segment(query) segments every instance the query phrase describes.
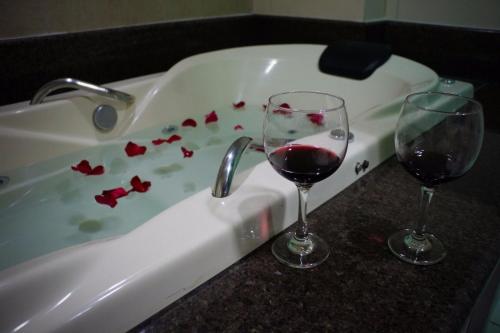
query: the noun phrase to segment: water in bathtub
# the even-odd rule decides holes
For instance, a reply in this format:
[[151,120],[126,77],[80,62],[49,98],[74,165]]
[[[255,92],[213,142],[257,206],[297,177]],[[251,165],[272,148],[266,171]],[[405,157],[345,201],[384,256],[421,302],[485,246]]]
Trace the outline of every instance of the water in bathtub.
[[[36,257],[70,246],[95,240],[117,236],[131,231],[162,211],[199,191],[212,185],[224,153],[233,141],[243,135],[260,139],[263,114],[261,105],[235,106],[207,110],[206,115],[192,117],[185,122],[163,123],[116,140],[104,142],[97,146],[8,172],[10,183],[0,190],[0,269],[4,269]],[[242,171],[264,160],[266,156],[261,152],[247,149],[238,168]],[[88,165],[81,163],[82,159],[88,161]]]

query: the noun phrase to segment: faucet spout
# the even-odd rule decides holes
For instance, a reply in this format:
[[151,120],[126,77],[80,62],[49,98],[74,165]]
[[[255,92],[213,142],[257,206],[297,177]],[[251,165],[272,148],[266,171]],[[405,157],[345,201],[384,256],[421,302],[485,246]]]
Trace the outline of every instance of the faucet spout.
[[86,91],[97,94],[102,96],[123,102],[128,106],[134,103],[135,97],[126,93],[109,88],[97,85],[83,81],[72,78],[61,78],[49,82],[42,86],[36,93],[30,102],[31,105],[38,104],[42,103],[46,96],[53,92],[53,91],[65,88],[71,88],[78,89]]
[[234,141],[228,149],[223,159],[219,169],[213,189],[212,194],[214,197],[221,198],[228,196],[229,194],[233,177],[242,154],[248,145],[252,140],[252,138],[243,136]]

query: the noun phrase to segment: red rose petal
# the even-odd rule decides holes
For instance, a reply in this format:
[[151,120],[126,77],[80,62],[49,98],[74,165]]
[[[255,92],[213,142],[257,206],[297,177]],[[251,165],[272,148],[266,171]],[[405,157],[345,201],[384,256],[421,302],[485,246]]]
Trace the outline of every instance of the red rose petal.
[[310,113],[306,115],[312,123],[317,125],[319,126],[323,125],[324,115],[320,113]]
[[90,173],[92,169],[89,162],[87,160],[83,160],[75,166],[71,166],[71,168],[72,170],[80,172],[84,174],[90,174]]
[[171,136],[166,140],[169,144],[182,139],[182,137],[176,134],[175,134]]
[[181,146],[182,153],[183,151],[184,158],[191,158],[193,154],[193,151],[191,150],[186,149],[188,148],[182,147]]
[[265,152],[264,147],[259,145],[253,144],[251,146],[250,144],[250,149],[251,149],[258,152]]
[[176,141],[178,141],[182,139],[182,137],[178,135],[174,134],[167,139],[159,138],[151,141],[155,145],[160,145],[164,143],[168,143],[170,144]]
[[197,126],[197,122],[193,119],[189,118],[187,119],[182,122],[182,126],[187,127],[195,127]]
[[151,182],[147,181],[142,182],[140,178],[136,175],[131,179],[130,184],[132,185],[133,189],[129,191],[134,191],[142,193],[147,192],[150,186],[151,186]]
[[126,146],[125,148],[126,154],[130,157],[136,156],[139,155],[143,155],[146,151],[147,150],[146,146],[140,146],[130,141],[129,141]]
[[239,109],[244,107],[245,106],[245,102],[244,101],[240,101],[236,103],[233,103],[233,108],[235,109]]
[[238,124],[239,125],[236,125],[234,126],[234,130],[243,130],[244,129],[243,126]]
[[122,187],[112,189],[108,190],[103,190],[101,195],[95,195],[95,200],[100,204],[108,205],[112,208],[114,208],[117,204],[117,199],[127,195],[129,193]]
[[104,167],[101,165],[97,165],[99,166],[94,167],[91,171],[89,175],[100,175],[104,174]]
[[206,115],[205,116],[205,124],[206,124],[218,121],[218,117],[215,111],[213,111]]
[[281,105],[280,103],[280,108],[278,109],[273,110],[273,113],[276,113],[281,115],[288,116],[292,113],[291,112],[290,110],[284,110],[286,109],[290,109],[290,105],[287,103],[282,103]]
[[91,167],[89,162],[86,160],[82,160],[80,163],[75,166],[71,166],[71,170],[77,171],[86,175],[100,175],[104,173],[104,167],[101,165],[99,165],[94,168]]
[[97,203],[110,206],[112,208],[114,208],[117,204],[117,200],[114,198],[108,196],[102,195],[95,195],[95,199]]
[[102,195],[108,196],[113,198],[116,199],[123,197],[128,195],[128,193],[123,187],[119,187],[117,188],[116,188],[108,190],[104,190],[102,191]]
[[279,109],[275,109],[274,111],[273,109],[273,113],[274,113],[286,116],[290,116],[291,112],[291,111]]
[[160,138],[152,140],[152,143],[155,145],[160,145],[164,143],[169,142],[165,139]]

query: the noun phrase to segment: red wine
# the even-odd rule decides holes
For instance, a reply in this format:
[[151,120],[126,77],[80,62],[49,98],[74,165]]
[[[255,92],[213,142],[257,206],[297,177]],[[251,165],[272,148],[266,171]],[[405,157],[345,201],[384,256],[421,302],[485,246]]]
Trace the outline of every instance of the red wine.
[[422,182],[426,187],[432,187],[438,184],[453,180],[462,175],[459,172],[463,167],[449,155],[426,151],[418,154],[414,153],[409,153],[405,157],[398,155],[398,158],[406,170],[412,175]]
[[271,164],[276,171],[286,178],[298,184],[309,184],[318,182],[328,177],[338,169],[342,161],[335,153],[326,149],[309,145],[291,145],[282,147],[272,152],[268,157]]

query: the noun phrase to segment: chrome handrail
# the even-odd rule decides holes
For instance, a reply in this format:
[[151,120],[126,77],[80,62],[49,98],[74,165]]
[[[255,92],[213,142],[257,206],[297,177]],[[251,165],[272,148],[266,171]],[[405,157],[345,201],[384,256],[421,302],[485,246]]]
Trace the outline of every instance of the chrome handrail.
[[78,89],[97,94],[109,98],[123,102],[128,106],[134,103],[135,97],[129,94],[109,88],[97,85],[83,81],[71,78],[61,78],[49,82],[40,87],[30,102],[31,105],[39,104],[42,103],[46,96],[53,92],[53,91],[65,88],[71,88]]

